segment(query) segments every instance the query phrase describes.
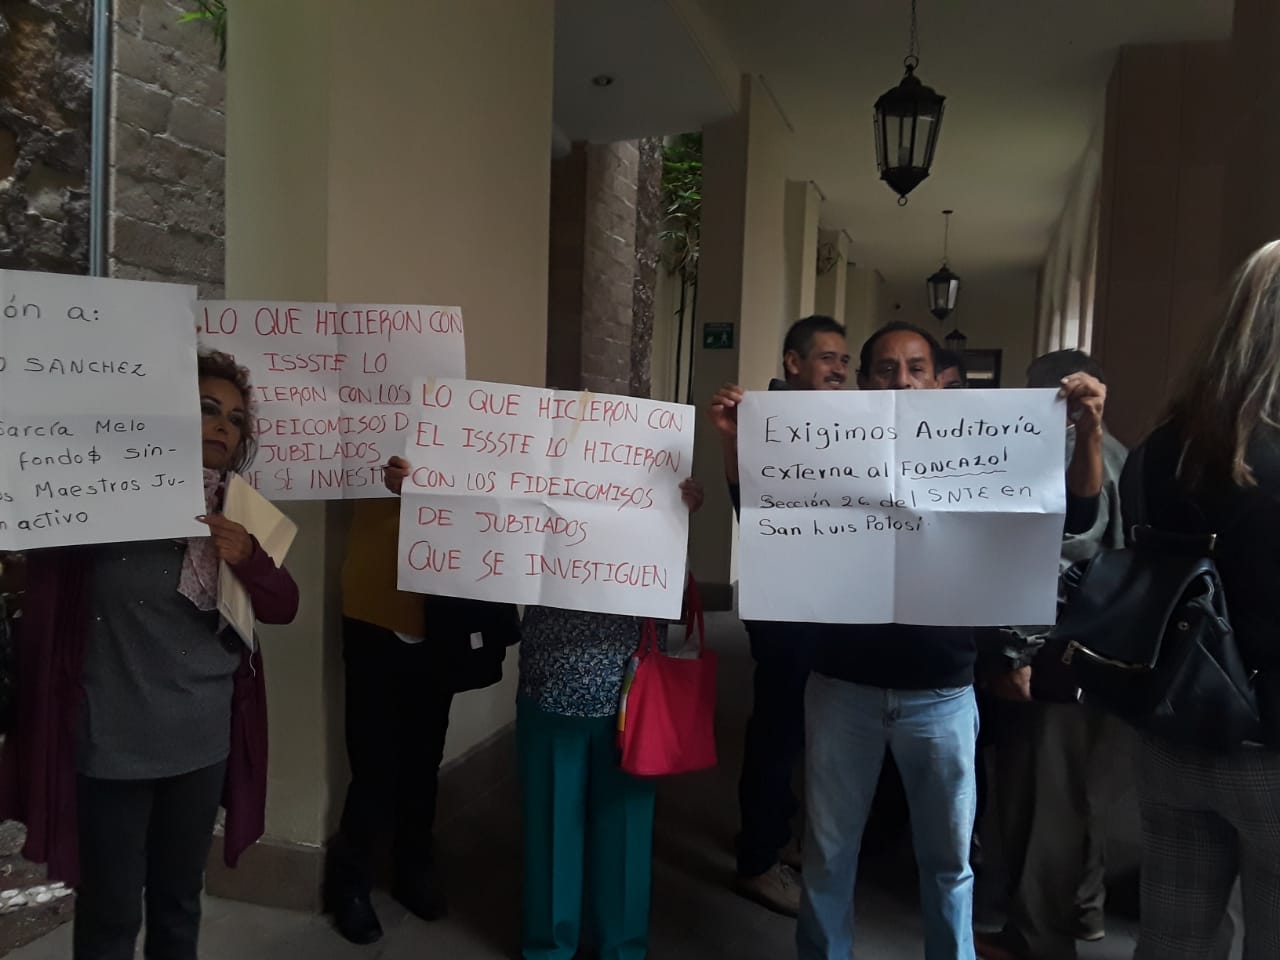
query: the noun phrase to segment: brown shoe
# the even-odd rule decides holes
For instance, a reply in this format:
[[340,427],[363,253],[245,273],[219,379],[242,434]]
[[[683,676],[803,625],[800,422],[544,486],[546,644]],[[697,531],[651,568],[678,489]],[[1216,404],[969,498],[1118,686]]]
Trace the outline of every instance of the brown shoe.
[[1022,946],[1004,932],[988,933],[974,932],[974,943],[976,955],[980,960],[1030,960],[1029,955]]
[[779,863],[763,873],[753,877],[738,877],[736,886],[740,894],[780,914],[795,918],[799,912],[801,890],[799,877],[792,869],[784,864]]

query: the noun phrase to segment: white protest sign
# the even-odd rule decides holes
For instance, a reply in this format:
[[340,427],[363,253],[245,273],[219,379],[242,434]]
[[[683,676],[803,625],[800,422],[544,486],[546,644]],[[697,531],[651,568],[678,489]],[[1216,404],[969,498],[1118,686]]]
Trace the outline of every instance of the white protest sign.
[[939,390],[935,391],[823,391],[747,393],[739,413],[741,504],[740,609],[743,619],[968,626],[1055,622],[1058,566],[1065,508],[1064,453],[1065,407],[1052,390]]
[[678,619],[683,601],[689,516],[678,485],[691,474],[695,413],[691,407],[634,398],[455,380],[416,383],[415,425],[404,454],[414,470],[404,484],[399,547],[398,588],[406,591],[631,615]]
[[10,271],[0,273],[0,549],[23,550],[43,547],[208,535],[208,529],[193,519],[206,511],[203,494],[201,423],[196,371],[195,287]]
[[464,331],[461,310],[456,307],[243,301],[203,301],[199,304],[198,327],[201,344],[230,354],[251,371],[260,451],[245,479],[272,500],[366,498],[388,496],[382,481],[382,464],[402,450],[412,418],[410,387],[415,380],[436,376],[465,377]]

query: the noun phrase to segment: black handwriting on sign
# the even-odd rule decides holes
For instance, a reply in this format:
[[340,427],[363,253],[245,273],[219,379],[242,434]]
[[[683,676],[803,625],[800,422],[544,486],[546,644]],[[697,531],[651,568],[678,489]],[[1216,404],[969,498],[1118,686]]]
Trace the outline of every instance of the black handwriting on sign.
[[779,416],[768,416],[765,421],[765,443],[801,443],[811,446],[820,451],[842,442],[849,443],[895,440],[898,435],[896,427],[876,424],[869,427],[864,425],[843,426],[837,421],[829,425],[817,424],[807,421],[803,424],[778,424]]
[[41,320],[41,309],[39,305],[34,303],[19,303],[15,294],[11,294],[8,300],[4,305],[2,313],[5,320],[15,320],[19,318],[37,320]]

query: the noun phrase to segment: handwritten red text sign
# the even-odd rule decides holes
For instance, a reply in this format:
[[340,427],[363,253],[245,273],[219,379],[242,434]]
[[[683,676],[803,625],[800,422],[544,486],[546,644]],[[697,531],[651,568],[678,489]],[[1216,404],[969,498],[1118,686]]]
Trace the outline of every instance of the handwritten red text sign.
[[688,516],[678,485],[691,474],[695,413],[691,407],[634,398],[458,380],[416,382],[414,420],[404,452],[413,470],[404,485],[399,548],[399,588],[409,591],[630,615],[675,618],[680,614],[687,552]]
[[461,310],[455,307],[235,301],[201,301],[196,315],[201,346],[229,352],[252,373],[259,454],[246,476],[263,494],[275,500],[364,498],[387,496],[380,467],[403,447],[413,421],[411,384],[420,377],[465,375],[464,331]]

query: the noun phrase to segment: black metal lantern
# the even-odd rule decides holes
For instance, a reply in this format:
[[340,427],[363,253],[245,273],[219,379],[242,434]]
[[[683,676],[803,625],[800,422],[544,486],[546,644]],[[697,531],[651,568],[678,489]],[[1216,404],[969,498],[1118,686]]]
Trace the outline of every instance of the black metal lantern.
[[965,349],[967,338],[957,327],[947,334],[945,338],[946,348],[957,354],[962,354]]
[[909,52],[904,61],[905,75],[897,86],[885,92],[875,103],[875,124],[877,163],[881,178],[899,195],[899,205],[905,205],[907,195],[929,176],[942,120],[945,98],[919,80],[914,73],[919,64],[916,0],[911,1],[911,30]]
[[949,239],[949,220],[953,210],[944,210],[944,241],[943,260],[940,269],[926,279],[930,311],[939,321],[943,321],[956,307],[960,285],[960,278],[948,267]]

